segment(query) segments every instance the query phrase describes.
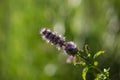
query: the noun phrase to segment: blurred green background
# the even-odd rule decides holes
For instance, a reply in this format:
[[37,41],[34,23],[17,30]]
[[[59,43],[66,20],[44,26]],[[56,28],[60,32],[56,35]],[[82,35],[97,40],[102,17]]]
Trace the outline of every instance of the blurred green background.
[[[42,40],[41,36],[38,32],[43,28],[48,28],[59,33],[60,34],[66,37],[66,41],[74,41],[80,49],[86,41],[89,45],[93,53],[94,53],[100,50],[106,50],[106,54],[105,54],[98,58],[99,63],[100,62],[99,66],[101,69],[110,67],[110,76],[112,80],[120,80],[120,0],[0,0],[0,80],[82,80],[81,76],[82,68],[82,67],[78,65],[76,67],[75,65],[66,63],[66,58],[68,57],[64,54],[63,50],[58,51],[55,47],[56,46],[50,46],[52,45],[46,43],[46,41]],[[89,76],[88,80],[92,80]]]

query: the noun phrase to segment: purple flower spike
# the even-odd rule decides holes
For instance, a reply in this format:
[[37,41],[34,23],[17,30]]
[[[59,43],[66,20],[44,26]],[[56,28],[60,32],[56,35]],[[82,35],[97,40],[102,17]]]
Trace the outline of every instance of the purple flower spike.
[[62,48],[64,44],[65,41],[64,38],[63,38],[59,35],[58,35],[53,32],[52,32],[48,29],[42,29],[41,32],[40,32],[43,37],[43,39],[47,40],[47,41],[52,43],[53,45],[57,45],[58,49]]
[[78,49],[74,43],[72,42],[65,42],[65,40],[62,36],[61,38],[61,35],[57,35],[56,33],[52,32],[48,29],[42,29],[41,32],[40,32],[43,38],[44,39],[48,42],[50,42],[52,44],[57,46],[58,50],[62,48],[63,47],[65,52],[69,55],[73,56],[77,54],[78,53]]
[[66,42],[64,46],[64,51],[68,54],[73,56],[78,53],[78,49],[74,43],[72,42]]

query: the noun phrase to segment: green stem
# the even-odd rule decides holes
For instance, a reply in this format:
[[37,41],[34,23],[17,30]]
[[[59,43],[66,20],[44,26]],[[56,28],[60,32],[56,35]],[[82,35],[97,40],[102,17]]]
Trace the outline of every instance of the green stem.
[[95,66],[91,66],[92,68],[101,73],[103,73],[103,71],[99,69],[99,68]]

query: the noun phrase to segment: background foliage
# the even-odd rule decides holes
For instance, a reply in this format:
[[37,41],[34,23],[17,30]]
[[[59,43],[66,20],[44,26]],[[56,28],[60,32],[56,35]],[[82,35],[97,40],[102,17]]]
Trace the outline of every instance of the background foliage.
[[[56,31],[57,32],[62,35],[65,36],[67,41],[74,41],[77,45],[78,47],[82,48],[84,43],[87,42],[91,48],[91,49],[93,53],[98,51],[102,49],[106,50],[106,54],[103,55],[98,59],[100,63],[99,65],[101,69],[110,67],[110,76],[112,80],[120,80],[120,59],[119,61],[120,55],[120,9],[119,11],[120,5],[120,0],[0,0],[0,80],[81,80],[81,73],[82,67],[78,65],[76,66],[69,64],[66,63],[66,59],[67,55],[65,55],[63,51],[59,51],[53,46],[46,44],[46,42],[42,40],[41,36],[39,33],[40,29],[45,28],[43,27],[49,28]],[[92,80],[92,78],[90,75],[88,80]]]

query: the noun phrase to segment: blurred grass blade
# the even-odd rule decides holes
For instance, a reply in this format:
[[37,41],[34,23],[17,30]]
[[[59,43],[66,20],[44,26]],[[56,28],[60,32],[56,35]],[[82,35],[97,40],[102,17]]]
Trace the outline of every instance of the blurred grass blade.
[[93,57],[94,59],[101,55],[102,54],[106,53],[104,52],[106,51],[98,51]]

